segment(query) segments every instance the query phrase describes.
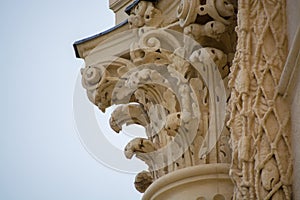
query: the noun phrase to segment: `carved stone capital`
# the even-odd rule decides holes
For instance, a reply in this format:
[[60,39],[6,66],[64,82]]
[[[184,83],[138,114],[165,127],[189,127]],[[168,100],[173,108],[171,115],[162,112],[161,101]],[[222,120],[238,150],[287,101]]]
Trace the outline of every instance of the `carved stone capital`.
[[[165,20],[172,12],[159,9],[166,6],[166,2],[138,1],[130,7],[128,20],[129,30],[111,37],[102,43],[86,57],[86,66],[82,71],[82,83],[87,92],[89,99],[102,111],[113,105],[120,105],[112,114],[110,124],[113,130],[119,133],[124,125],[137,124],[145,127],[146,137],[132,139],[125,148],[124,153],[127,158],[137,157],[148,165],[148,170],[137,175],[135,185],[138,191],[145,192],[148,187],[163,176],[186,168],[209,164],[224,166],[231,161],[231,151],[229,147],[229,133],[225,126],[225,108],[228,97],[227,81],[235,49],[236,39],[234,29],[236,22],[235,12],[236,8],[236,2],[216,0],[218,1],[182,0],[177,10],[177,17],[173,20]],[[117,55],[113,54],[113,48],[121,47],[125,49],[116,49]],[[108,52],[112,52],[113,59],[106,56]],[[120,41],[128,46],[120,45],[115,41]]]

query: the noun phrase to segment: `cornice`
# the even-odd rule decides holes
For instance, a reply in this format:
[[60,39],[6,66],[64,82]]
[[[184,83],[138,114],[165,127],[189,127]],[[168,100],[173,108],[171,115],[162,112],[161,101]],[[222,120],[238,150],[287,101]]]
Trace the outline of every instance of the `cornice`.
[[126,20],[121,23],[109,29],[94,35],[77,41],[73,44],[73,49],[74,47],[75,54],[77,58],[83,58],[83,53],[80,49],[80,45],[81,46],[84,44],[101,37],[110,33],[128,24],[128,20]]

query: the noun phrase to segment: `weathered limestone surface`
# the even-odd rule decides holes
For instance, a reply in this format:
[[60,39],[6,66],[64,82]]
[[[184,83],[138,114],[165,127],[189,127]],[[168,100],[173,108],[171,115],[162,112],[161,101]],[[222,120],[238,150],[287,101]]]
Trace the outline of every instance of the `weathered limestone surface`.
[[[295,96],[293,100],[292,107],[291,117],[292,119],[292,129],[293,133],[292,140],[292,146],[294,150],[294,155],[295,159],[294,166],[293,187],[294,199],[300,199],[300,190],[297,188],[300,188],[300,153],[298,149],[297,151],[298,144],[300,140],[300,125],[299,121],[300,117],[300,78],[299,80],[300,74],[300,70],[298,70],[298,72],[297,77],[298,75],[297,83],[298,83],[294,91],[295,92]],[[299,68],[300,64],[300,62],[299,61],[298,66]]]
[[291,145],[290,109],[287,101],[277,90],[287,55],[287,51],[286,4],[285,0],[277,1],[269,1],[265,0],[257,1],[240,0],[238,3],[238,25],[237,29],[238,37],[238,41],[237,50],[233,64],[229,85],[231,89],[230,108],[230,119],[228,123],[230,127],[231,137],[231,144],[233,151],[233,159],[230,173],[236,185],[234,199],[292,199],[292,191],[293,155]]
[[291,112],[292,134],[292,143],[294,159],[293,187],[294,199],[300,199],[300,190],[296,189],[300,187],[300,154],[298,148],[297,150],[298,143],[300,140],[300,129],[299,125],[300,113],[300,108],[299,104],[300,100],[299,96],[300,92],[300,24],[298,20],[298,30],[294,33],[290,33],[290,40],[292,40],[288,57],[284,69],[278,89],[280,93],[286,98],[288,102],[291,106]]
[[298,0],[287,0],[287,19],[288,35],[289,47],[291,48],[292,45],[294,40],[293,40],[299,27],[300,21],[300,11],[299,13],[300,7],[300,1]]
[[226,199],[230,200],[232,197],[233,186],[229,177],[228,172],[229,165],[211,164],[201,165],[183,169],[164,176],[156,181],[147,191],[142,198],[146,200],[151,199],[159,200],[176,199],[181,200],[185,199],[198,200],[222,200]]
[[[103,112],[112,105],[121,105],[112,114],[110,121],[111,127],[117,132],[122,131],[122,125],[137,124],[145,127],[147,138],[135,138],[126,146],[124,151],[127,158],[135,156],[145,162],[149,167],[148,171],[144,171],[138,174],[135,181],[135,185],[138,191],[143,192],[157,180],[165,175],[185,168],[208,165],[224,171],[213,171],[215,177],[206,183],[212,187],[220,182],[219,187],[209,192],[203,188],[196,193],[202,197],[208,198],[218,195],[230,199],[232,194],[228,188],[232,188],[232,184],[228,174],[228,165],[231,161],[231,151],[228,144],[229,136],[228,130],[225,126],[225,108],[228,95],[227,80],[235,51],[236,35],[234,30],[236,23],[236,4],[221,0],[213,1],[183,0],[181,1],[143,1],[135,2],[128,10],[128,31],[102,40],[96,37],[90,42],[96,46],[92,49],[85,43],[79,45],[89,50],[80,52],[85,58],[86,67],[82,71],[82,82],[90,101],[100,108]],[[216,191],[226,191],[226,194],[218,193]],[[207,176],[199,172],[199,176]],[[165,199],[164,195],[158,199]],[[116,57],[112,59],[109,54]],[[96,39],[100,42],[96,45]]]

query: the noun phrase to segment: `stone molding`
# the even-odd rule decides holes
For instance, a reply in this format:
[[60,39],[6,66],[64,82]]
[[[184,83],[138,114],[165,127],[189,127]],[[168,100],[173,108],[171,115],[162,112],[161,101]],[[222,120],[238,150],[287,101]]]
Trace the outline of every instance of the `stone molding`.
[[152,184],[145,193],[142,199],[145,200],[156,200],[179,199],[184,199],[207,200],[211,199],[216,200],[220,199],[229,200],[232,198],[233,185],[229,176],[229,164],[208,164],[206,165],[202,165],[191,167],[176,171],[170,174],[168,174],[159,179]]

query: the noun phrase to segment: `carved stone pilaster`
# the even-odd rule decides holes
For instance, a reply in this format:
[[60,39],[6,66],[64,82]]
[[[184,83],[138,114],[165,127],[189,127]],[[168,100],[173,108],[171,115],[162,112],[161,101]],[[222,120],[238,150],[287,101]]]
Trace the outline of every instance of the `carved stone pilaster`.
[[238,27],[237,27],[238,39],[237,50],[231,71],[229,84],[231,91],[231,96],[229,105],[230,119],[228,123],[231,134],[231,146],[233,151],[232,155],[233,159],[230,173],[235,183],[235,190],[234,199],[291,199],[291,193],[293,161],[290,138],[290,117],[288,105],[284,97],[279,94],[277,89],[283,68],[287,57],[286,10],[286,4],[285,0],[272,1],[266,0],[255,1],[253,0],[238,0]]

